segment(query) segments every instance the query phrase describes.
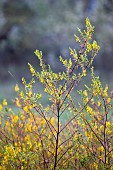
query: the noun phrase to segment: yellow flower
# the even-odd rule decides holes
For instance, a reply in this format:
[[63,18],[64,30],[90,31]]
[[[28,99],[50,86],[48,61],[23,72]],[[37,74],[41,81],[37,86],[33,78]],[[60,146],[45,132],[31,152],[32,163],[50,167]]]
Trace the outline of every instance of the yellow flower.
[[86,21],[86,26],[90,26],[90,22],[87,16]]
[[17,123],[18,119],[19,119],[17,115],[12,118],[13,123]]
[[86,90],[85,89],[83,93],[84,95],[85,96],[86,96],[87,98],[88,94]]
[[23,109],[24,111],[29,112],[29,107],[27,106],[26,105]]
[[16,84],[15,88],[15,92],[18,92],[19,90],[18,84]]
[[30,71],[33,77],[36,73],[35,70],[32,66],[32,65],[28,63],[30,70]]
[[32,95],[32,91],[29,91],[28,96],[31,97]]
[[25,141],[28,142],[26,141],[30,141],[30,136],[28,135],[25,136]]
[[2,105],[0,103],[0,111],[2,111]]
[[90,43],[87,43],[87,52],[90,52],[92,49],[92,47]]
[[100,106],[101,105],[101,101],[98,101],[97,105]]
[[100,47],[95,40],[94,40],[92,44],[92,48],[95,49],[99,50],[100,48]]
[[20,93],[20,97],[24,97],[24,94],[22,90]]
[[111,124],[109,124],[111,123],[107,121],[106,123],[106,127],[109,128]]
[[70,55],[73,55],[73,51],[70,47]]
[[100,150],[102,153],[104,151],[104,147],[102,146],[101,146],[97,149]]
[[19,146],[18,145],[17,142],[14,143],[15,147]]
[[7,102],[5,98],[3,101],[3,105],[6,106],[7,106]]
[[30,133],[32,130],[32,124],[30,123],[27,128]]
[[108,103],[110,103],[111,99],[112,98],[108,97],[107,102]]
[[79,37],[76,37],[76,42],[79,42],[80,41]]
[[83,70],[83,76],[86,76],[87,75],[86,70]]
[[89,114],[93,114],[93,110],[89,105],[88,107],[87,105],[86,110]]
[[47,112],[50,110],[50,106],[48,106],[45,108],[45,112],[46,110]]
[[22,120],[25,120],[25,115],[22,114],[21,117]]
[[18,107],[21,107],[21,105],[18,98],[17,97],[15,102]]

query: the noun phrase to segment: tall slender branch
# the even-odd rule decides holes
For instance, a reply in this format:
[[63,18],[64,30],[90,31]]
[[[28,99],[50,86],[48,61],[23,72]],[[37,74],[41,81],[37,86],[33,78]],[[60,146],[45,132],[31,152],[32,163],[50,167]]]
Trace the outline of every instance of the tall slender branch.
[[55,155],[54,168],[54,170],[56,170],[57,165],[58,153],[58,147],[59,139],[60,125],[60,113],[59,102],[57,106],[57,111],[58,115],[57,120],[58,121],[57,124],[57,133],[56,142]]

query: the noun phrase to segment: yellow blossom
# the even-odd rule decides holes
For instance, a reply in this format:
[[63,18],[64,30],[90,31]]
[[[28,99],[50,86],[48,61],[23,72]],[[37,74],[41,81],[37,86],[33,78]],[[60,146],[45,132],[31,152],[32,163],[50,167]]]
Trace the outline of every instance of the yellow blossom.
[[2,111],[2,105],[0,103],[0,111]]
[[49,105],[44,109],[48,112],[50,110],[50,106]]
[[19,118],[16,114],[14,117],[13,115],[12,121],[13,123],[17,123],[17,122]]
[[25,141],[28,142],[26,141],[30,141],[30,136],[28,135],[25,136]]
[[22,120],[25,120],[25,115],[22,114],[21,117]]
[[27,106],[26,105],[23,109],[24,111],[29,112],[29,107]]
[[24,97],[24,94],[22,90],[20,93],[20,97]]
[[86,70],[83,70],[83,76],[86,76],[87,75]]
[[87,52],[90,52],[92,49],[92,47],[90,43],[87,43]]
[[7,102],[5,98],[3,101],[3,105],[6,106],[7,106]]
[[30,71],[33,77],[36,73],[35,70],[32,65],[28,63],[30,70]]
[[110,126],[110,122],[107,121],[106,123],[106,127],[109,128]]
[[70,55],[73,55],[73,51],[70,47]]
[[32,95],[32,91],[29,91],[28,96],[31,97]]
[[97,149],[102,152],[104,151],[104,147],[102,146],[101,146]]
[[14,145],[16,148],[18,146],[17,142],[15,142]]
[[89,106],[87,104],[86,110],[89,114],[93,114],[93,109]]
[[30,123],[27,128],[30,133],[32,130],[32,124]]
[[95,40],[94,40],[92,44],[92,48],[98,50],[100,49],[100,47]]
[[18,98],[16,98],[15,102],[16,106],[21,107],[21,105]]
[[111,99],[112,98],[108,97],[107,102],[108,103],[110,103]]
[[80,38],[76,35],[74,35],[76,39],[76,42],[80,42]]
[[7,122],[5,123],[7,127],[11,125],[10,124],[9,121],[5,121]]
[[18,84],[16,84],[15,88],[15,92],[18,92],[19,90]]
[[86,25],[87,27],[90,26],[90,22],[87,16],[86,21]]
[[98,101],[97,105],[100,106],[101,105],[101,101]]
[[87,98],[88,94],[86,90],[85,89],[83,93]]

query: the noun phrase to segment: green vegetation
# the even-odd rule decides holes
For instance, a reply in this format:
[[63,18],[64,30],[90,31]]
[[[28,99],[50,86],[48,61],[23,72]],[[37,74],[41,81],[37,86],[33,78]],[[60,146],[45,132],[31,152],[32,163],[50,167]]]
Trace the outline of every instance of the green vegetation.
[[[79,50],[70,48],[70,56],[67,60],[60,56],[60,60],[66,71],[56,73],[51,68],[51,66],[44,63],[41,51],[38,50],[34,51],[40,62],[41,71],[37,72],[35,68],[29,63],[29,67],[32,77],[33,77],[29,83],[22,77],[22,82],[25,87],[24,91],[16,83],[15,92],[17,92],[17,96],[14,101],[15,105],[18,109],[18,112],[13,111],[13,109],[9,108],[6,98],[0,105],[0,169],[3,170],[43,170],[68,170],[66,169],[73,170],[113,170],[113,122],[112,113],[113,107],[112,103],[113,97],[113,91],[109,96],[107,84],[103,89],[99,77],[94,75],[94,67],[92,67],[92,63],[100,48],[97,42],[92,39],[94,28],[91,24],[88,18],[86,18],[86,28],[82,31],[78,28],[79,36],[75,35],[76,42],[79,44]],[[83,90],[78,91],[81,97],[82,102],[78,104],[77,103],[76,88],[82,80],[86,77],[88,68],[91,72],[91,83],[89,86],[85,85]],[[43,93],[40,92],[37,85],[37,92],[35,92],[33,87],[36,83],[37,78],[43,87]],[[42,103],[45,97],[44,94],[46,94],[48,101],[48,105],[43,105]]]

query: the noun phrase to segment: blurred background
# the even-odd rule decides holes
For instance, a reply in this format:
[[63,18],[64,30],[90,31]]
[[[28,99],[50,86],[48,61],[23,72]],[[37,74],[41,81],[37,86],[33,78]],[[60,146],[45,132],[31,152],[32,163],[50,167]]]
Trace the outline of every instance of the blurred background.
[[101,49],[93,64],[94,64],[96,74],[99,75],[105,84],[108,83],[112,89],[113,79],[113,15],[113,0],[0,0],[0,100],[5,97],[10,98],[14,95],[13,88],[17,81],[21,83],[21,77],[23,76],[29,80],[30,78],[29,70],[27,64],[29,62],[35,66],[39,70],[38,60],[34,54],[35,49],[43,50],[44,62],[50,64],[54,70],[59,71],[62,69],[59,64],[59,56],[61,55],[65,58],[69,56],[69,46],[77,49],[74,37],[74,33],[77,33],[77,27],[83,29],[85,25],[85,19],[87,16],[95,27],[95,32],[94,37],[98,42],[101,47]]

